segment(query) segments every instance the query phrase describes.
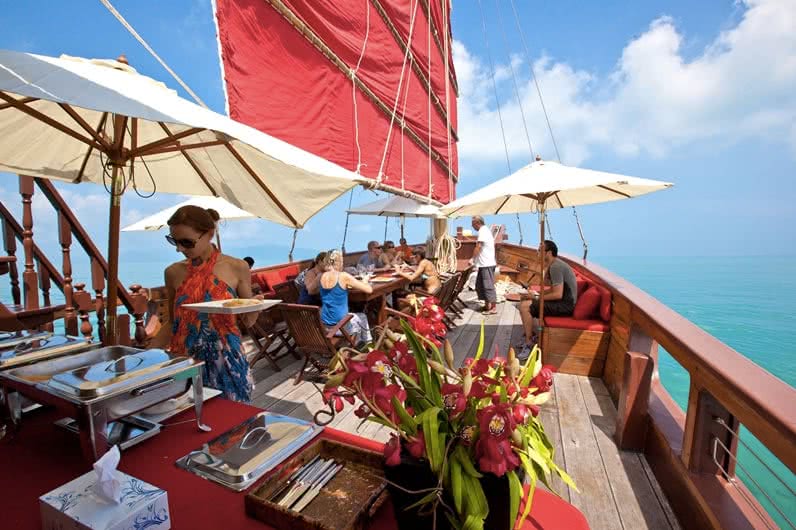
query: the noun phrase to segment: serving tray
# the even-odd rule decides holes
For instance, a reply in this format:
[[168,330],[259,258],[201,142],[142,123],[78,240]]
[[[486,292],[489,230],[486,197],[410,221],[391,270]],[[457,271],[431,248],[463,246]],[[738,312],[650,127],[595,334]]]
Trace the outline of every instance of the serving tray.
[[200,448],[179,459],[176,465],[201,477],[215,482],[235,491],[243,491],[266,473],[280,464],[292,454],[322,432],[323,428],[306,421],[263,411],[210,441]]
[[[229,299],[227,300],[218,300],[198,303],[184,304],[180,307],[182,307],[204,313],[213,314],[229,314],[233,315],[264,311],[282,302],[282,300],[276,299],[261,300],[247,299]],[[244,300],[247,302],[258,302],[245,305],[239,305],[228,307],[223,305],[234,301],[235,300]]]
[[[376,513],[388,497],[383,469],[383,454],[324,439],[320,439],[289,459],[245,497],[245,508],[248,515],[273,527],[285,530],[362,530],[368,527]],[[345,464],[338,473],[321,489],[319,494],[299,513],[276,504],[289,486],[286,482],[293,473],[317,456],[324,459],[332,458],[335,462]]]

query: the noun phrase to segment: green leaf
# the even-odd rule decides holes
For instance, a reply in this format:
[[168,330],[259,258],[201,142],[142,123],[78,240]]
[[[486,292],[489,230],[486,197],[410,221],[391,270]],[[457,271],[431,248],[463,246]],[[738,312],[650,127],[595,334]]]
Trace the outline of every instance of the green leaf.
[[524,523],[528,516],[531,510],[533,498],[534,496],[537,482],[537,478],[534,472],[532,470],[528,475],[530,484],[523,512],[517,525],[518,528],[522,528]]
[[468,515],[474,515],[483,519],[488,515],[489,511],[488,503],[480,481],[476,478],[465,474],[463,475],[464,483],[465,511]]
[[480,327],[480,335],[478,347],[474,359],[475,361],[479,360],[483,352],[484,346],[485,335],[484,330],[484,319],[482,319]]
[[479,472],[475,468],[468,452],[459,444],[454,451],[454,455],[459,461],[462,466],[463,471],[468,475],[475,478],[481,478],[483,475]]
[[416,361],[418,372],[419,386],[433,404],[439,407],[443,406],[438,379],[435,385],[427,363],[427,351],[422,345],[414,331],[403,319],[401,322],[407,337],[407,342],[412,350]]
[[483,530],[484,526],[484,522],[483,518],[478,517],[474,515],[468,515],[465,520],[462,530]]
[[520,481],[517,475],[514,471],[509,471],[507,475],[509,482],[510,504],[510,528],[507,530],[513,530],[514,524],[517,518],[521,499],[523,491],[522,483]]
[[417,508],[423,505],[435,500],[437,496],[437,491],[435,490],[424,496],[419,500],[404,509],[404,511],[408,511],[412,509]]
[[411,416],[408,413],[401,402],[394,395],[391,399],[392,405],[394,409],[397,413],[401,423],[405,430],[407,432],[412,435],[416,434],[417,430],[417,421]]
[[457,513],[461,513],[463,508],[462,488],[463,486],[462,467],[457,458],[453,457],[449,459],[450,463],[450,471],[451,491]]
[[579,490],[576,485],[573,479],[562,469],[556,465],[554,465],[554,470],[565,483],[579,493]]
[[439,427],[438,414],[441,410],[437,407],[433,407],[424,413],[422,422],[427,454],[429,460],[429,464],[433,472],[439,472],[443,459],[444,435],[440,436],[439,431]]
[[540,351],[538,347],[539,346],[535,346],[527,359],[523,369],[523,376],[520,382],[520,386],[527,387],[534,375],[535,367],[538,360],[539,355]]
[[388,427],[392,428],[392,424],[381,418],[380,417],[371,415],[366,418],[366,421],[374,422],[375,423]]

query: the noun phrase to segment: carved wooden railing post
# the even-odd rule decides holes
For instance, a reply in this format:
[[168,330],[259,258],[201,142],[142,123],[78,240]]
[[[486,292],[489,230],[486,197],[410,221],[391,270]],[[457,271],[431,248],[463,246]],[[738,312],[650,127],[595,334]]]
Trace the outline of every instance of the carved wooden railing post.
[[[39,263],[39,287],[42,293],[43,305],[48,308],[51,304],[50,292],[51,288],[51,281],[49,271]],[[53,322],[51,321],[41,327],[47,331],[53,331],[54,327]]]
[[96,259],[92,258],[91,262],[92,278],[92,287],[95,293],[95,300],[94,305],[96,314],[98,329],[98,336],[100,341],[104,343],[106,335],[105,312],[105,302],[103,294],[105,287],[105,282],[104,271],[99,263]]
[[80,329],[81,334],[88,340],[93,340],[93,331],[89,316],[89,313],[92,309],[93,304],[90,293],[86,292],[85,289],[86,285],[83,283],[78,283],[74,285],[75,291],[73,296],[75,304],[78,310],[79,317],[81,322]]
[[710,474],[718,474],[725,478],[735,476],[735,459],[737,452],[737,446],[739,423],[715,397],[702,387],[699,381],[694,379],[694,374],[692,373],[683,443],[682,460],[689,471]]
[[63,291],[65,302],[65,315],[64,320],[66,333],[75,336],[78,334],[78,327],[74,301],[73,298],[73,285],[71,255],[71,248],[72,238],[71,227],[66,217],[63,212],[59,210],[58,222],[59,232],[59,242],[61,246],[62,256]]
[[625,354],[623,377],[619,398],[615,434],[616,443],[620,449],[636,451],[643,451],[645,446],[648,423],[648,408],[651,385],[657,362],[658,343],[636,326],[632,326],[629,338],[628,350]]
[[38,278],[36,273],[34,264],[32,199],[34,191],[34,184],[33,177],[19,175],[19,189],[22,197],[23,209],[23,238],[24,260],[23,285],[24,303],[25,309],[37,309],[39,306],[38,285]]
[[133,301],[133,314],[135,321],[135,345],[138,346],[144,345],[147,337],[144,319],[147,309],[148,301],[147,292],[138,283],[130,286],[131,297]]
[[[3,228],[3,241],[5,254],[12,257],[16,257],[16,252],[17,248],[16,239],[13,229],[8,221],[4,219],[2,224]],[[9,263],[9,275],[11,287],[12,302],[17,305],[21,304],[21,294],[19,284],[19,275],[17,265],[15,262]]]

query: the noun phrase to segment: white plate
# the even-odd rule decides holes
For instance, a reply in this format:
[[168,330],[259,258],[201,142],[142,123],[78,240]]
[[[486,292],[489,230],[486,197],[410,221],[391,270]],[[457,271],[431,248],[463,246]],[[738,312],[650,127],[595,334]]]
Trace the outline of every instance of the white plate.
[[234,315],[262,311],[270,308],[282,302],[283,300],[273,299],[259,301],[256,304],[230,307],[226,307],[223,305],[231,300],[219,300],[200,303],[184,304],[180,307],[188,308],[199,312],[213,314],[230,314]]

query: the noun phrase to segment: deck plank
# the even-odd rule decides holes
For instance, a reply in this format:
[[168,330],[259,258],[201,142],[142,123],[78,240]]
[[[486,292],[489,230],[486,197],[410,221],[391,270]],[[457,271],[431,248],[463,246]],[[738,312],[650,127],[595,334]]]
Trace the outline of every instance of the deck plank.
[[633,452],[619,450],[613,439],[615,428],[617,413],[603,382],[599,379],[582,377],[577,379],[591,421],[594,434],[609,481],[610,487],[617,502],[618,511],[623,527],[628,529],[645,528],[670,528],[669,521],[642,465],[643,456]]
[[614,530],[622,527],[615,499],[603,464],[599,446],[595,437],[592,424],[578,381],[578,377],[567,374],[557,374],[555,379],[556,393],[564,454],[568,473],[572,476],[579,490],[570,492],[570,502],[584,514],[593,530]]

